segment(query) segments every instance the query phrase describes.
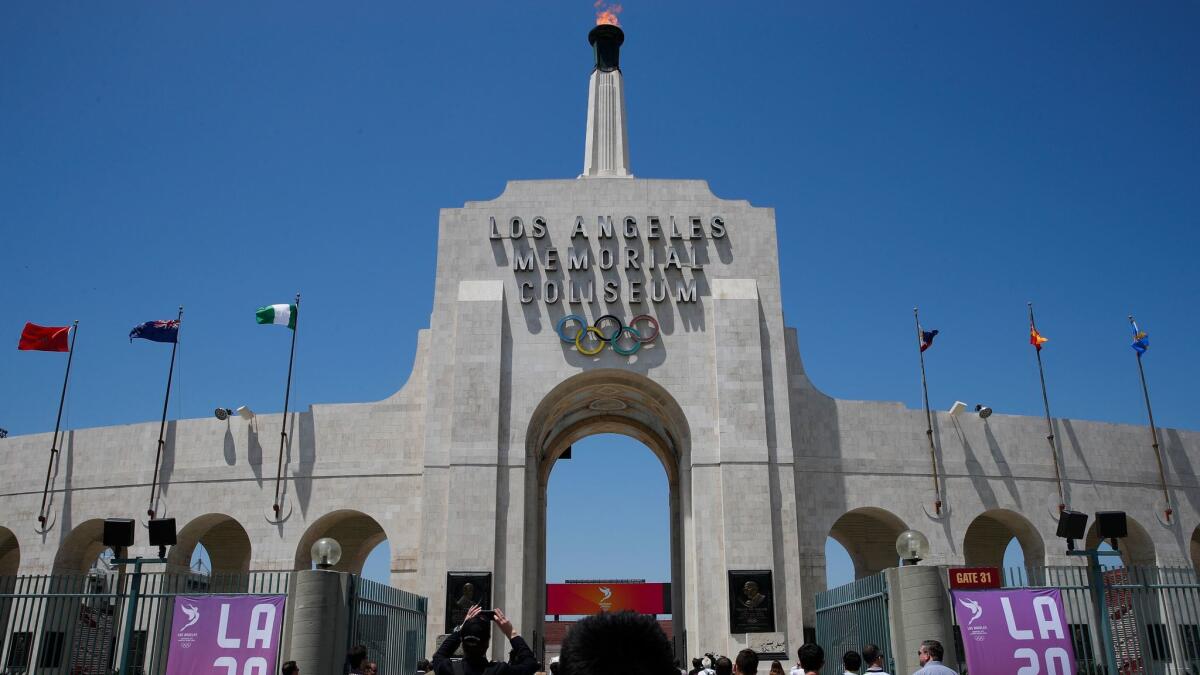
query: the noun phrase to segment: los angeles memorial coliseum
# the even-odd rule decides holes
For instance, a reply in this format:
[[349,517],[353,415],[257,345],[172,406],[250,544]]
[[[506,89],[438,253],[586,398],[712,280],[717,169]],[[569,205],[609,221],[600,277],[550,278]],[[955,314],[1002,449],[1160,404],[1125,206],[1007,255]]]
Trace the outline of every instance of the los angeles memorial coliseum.
[[[184,568],[201,542],[217,571],[309,569],[312,542],[332,535],[346,552],[335,569],[358,572],[369,552],[385,538],[391,543],[391,585],[429,598],[426,654],[444,631],[448,572],[491,574],[493,604],[503,607],[527,636],[544,634],[547,480],[555,460],[575,442],[594,433],[625,433],[650,447],[668,474],[671,533],[671,606],[680,655],[695,655],[702,647],[731,655],[747,645],[766,652],[794,652],[814,623],[814,595],[826,587],[825,537],[844,544],[860,578],[896,565],[895,538],[904,529],[920,530],[932,542],[928,564],[1000,565],[1007,542],[1016,536],[1030,564],[1074,564],[1055,535],[1060,497],[1042,417],[934,413],[932,420],[941,507],[936,506],[925,414],[897,403],[837,400],[822,393],[808,380],[796,334],[783,320],[774,210],[715,196],[703,180],[646,180],[631,173],[617,27],[601,27],[592,33],[596,66],[590,77],[584,165],[580,177],[509,182],[500,197],[440,211],[434,305],[408,380],[381,402],[312,406],[289,417],[280,515],[271,511],[282,415],[189,419],[168,423],[159,509],[179,523],[179,542],[169,554],[173,565]],[[37,527],[50,433],[0,439],[0,575],[86,571],[101,551],[104,516],[145,512],[151,467],[129,460],[129,449],[155,447],[159,422],[67,431],[52,479],[47,527]],[[1058,418],[1052,422],[1065,502],[1083,512],[1116,507],[1128,512],[1130,532],[1121,549],[1127,562],[1190,567],[1200,558],[1200,494],[1193,460],[1200,456],[1200,433],[1161,429],[1161,451],[1172,515],[1167,506],[1147,428]],[[732,571],[768,572],[773,586],[773,632],[732,633],[724,607]]]

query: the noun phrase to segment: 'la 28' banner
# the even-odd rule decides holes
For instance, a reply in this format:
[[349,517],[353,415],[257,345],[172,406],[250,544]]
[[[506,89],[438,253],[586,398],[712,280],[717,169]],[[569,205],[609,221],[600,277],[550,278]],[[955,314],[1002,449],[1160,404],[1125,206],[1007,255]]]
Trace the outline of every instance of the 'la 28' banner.
[[969,672],[974,673],[1001,673],[1017,675],[1073,675],[1076,669],[1070,632],[1058,589],[1015,589],[1009,590],[953,591],[955,614],[962,636]]
[[167,675],[273,675],[277,670],[276,663],[286,595],[205,595],[205,596],[176,596],[168,656]]

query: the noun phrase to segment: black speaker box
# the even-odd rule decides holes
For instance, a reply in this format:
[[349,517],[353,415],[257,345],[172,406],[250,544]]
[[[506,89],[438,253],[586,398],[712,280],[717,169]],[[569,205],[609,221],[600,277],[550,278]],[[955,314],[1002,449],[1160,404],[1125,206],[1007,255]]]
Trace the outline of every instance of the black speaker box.
[[102,543],[119,553],[119,549],[134,545],[134,533],[135,523],[134,519],[110,518],[104,521]]
[[151,546],[174,546],[176,543],[176,524],[174,518],[163,518],[149,520],[149,542]]

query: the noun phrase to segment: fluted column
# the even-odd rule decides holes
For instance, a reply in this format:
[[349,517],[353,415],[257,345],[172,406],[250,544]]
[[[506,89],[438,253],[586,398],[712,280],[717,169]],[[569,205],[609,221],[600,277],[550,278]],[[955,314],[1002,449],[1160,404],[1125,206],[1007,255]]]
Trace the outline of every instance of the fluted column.
[[588,110],[584,168],[580,178],[631,178],[623,80],[619,65],[619,48],[625,38],[618,26],[602,25],[596,27],[588,36],[594,48],[596,63],[589,81]]

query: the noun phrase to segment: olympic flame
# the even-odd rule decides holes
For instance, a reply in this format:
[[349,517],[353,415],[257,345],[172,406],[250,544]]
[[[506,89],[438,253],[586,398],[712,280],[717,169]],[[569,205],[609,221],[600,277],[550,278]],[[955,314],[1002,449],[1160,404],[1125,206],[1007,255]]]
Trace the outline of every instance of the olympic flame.
[[609,24],[619,26],[618,14],[620,14],[623,8],[620,4],[604,2],[606,0],[595,0],[594,5],[596,9],[596,25]]

